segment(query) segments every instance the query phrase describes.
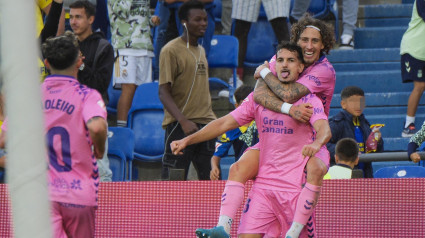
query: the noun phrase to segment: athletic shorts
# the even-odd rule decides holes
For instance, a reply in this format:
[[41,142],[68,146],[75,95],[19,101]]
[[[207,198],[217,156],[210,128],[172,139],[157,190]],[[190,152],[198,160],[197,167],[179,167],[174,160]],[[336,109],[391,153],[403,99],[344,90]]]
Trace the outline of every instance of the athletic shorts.
[[139,56],[119,55],[115,62],[114,69],[114,88],[121,88],[121,84],[131,84],[140,85],[144,83],[152,82],[152,58],[148,56]]
[[[264,234],[264,237],[283,237],[289,229],[292,223],[295,211],[297,201],[300,192],[288,192],[269,190],[253,187],[249,193],[243,212],[238,230],[238,234]],[[313,233],[308,234],[307,227],[314,227],[314,219],[311,219],[306,227],[302,231],[299,237],[316,237],[314,233],[314,228],[312,229]]]
[[258,18],[260,10],[261,4],[262,3],[267,16],[268,21],[272,20],[279,17],[289,17],[290,1],[291,0],[233,0],[232,14],[232,18],[240,20],[251,22],[256,22]]
[[415,58],[408,54],[403,54],[401,57],[401,68],[402,82],[405,83],[414,81],[425,82],[425,61],[419,60]]
[[[316,157],[323,161],[325,165],[329,168],[330,160],[330,155],[329,151],[328,151],[326,146],[322,146],[320,150],[315,154],[315,158]],[[244,153],[249,150],[260,150],[260,146],[259,143],[256,143],[256,144],[252,146],[247,148]]]
[[52,224],[54,237],[57,238],[78,237],[79,238],[93,238],[95,233],[95,212],[97,208],[96,206],[88,206],[65,203],[57,202],[51,202],[52,206],[51,213]]

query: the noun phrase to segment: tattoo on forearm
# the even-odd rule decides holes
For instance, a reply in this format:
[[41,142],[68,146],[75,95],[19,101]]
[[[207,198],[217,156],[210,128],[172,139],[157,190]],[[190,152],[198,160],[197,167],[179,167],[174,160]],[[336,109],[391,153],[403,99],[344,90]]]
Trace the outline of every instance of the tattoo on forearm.
[[297,101],[302,97],[308,94],[309,90],[303,85],[295,82],[293,83],[284,84],[279,81],[276,77],[270,74],[263,80],[272,91],[275,95],[284,101],[289,103],[293,103]]
[[254,100],[258,103],[270,110],[280,113],[280,109],[282,102],[267,86],[262,79],[259,79],[256,86],[254,96]]

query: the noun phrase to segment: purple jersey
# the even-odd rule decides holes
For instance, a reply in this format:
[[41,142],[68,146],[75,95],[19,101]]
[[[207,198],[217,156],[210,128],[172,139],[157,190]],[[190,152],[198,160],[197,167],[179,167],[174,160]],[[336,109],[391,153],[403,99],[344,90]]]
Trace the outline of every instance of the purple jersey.
[[[316,94],[320,99],[323,103],[325,112],[327,116],[329,116],[330,106],[334,91],[336,79],[336,76],[334,68],[325,56],[322,56],[315,62],[303,71],[296,82],[303,85],[312,93]],[[269,65],[271,72],[276,76],[275,66],[276,62],[276,56],[273,56],[270,61],[270,65]]]
[[253,120],[256,120],[260,140],[259,144],[260,148],[260,156],[259,169],[254,186],[264,189],[276,190],[292,192],[296,192],[300,191],[302,183],[303,171],[308,159],[304,159],[302,153],[303,145],[310,144],[314,141],[314,130],[312,126],[314,122],[320,119],[327,120],[327,116],[324,112],[323,105],[320,99],[313,94],[309,94],[303,97],[294,104],[309,103],[313,104],[313,114],[310,120],[310,124],[304,124],[284,114],[274,112],[254,102],[253,93],[251,93],[236,110],[230,113],[241,126]]
[[100,94],[95,90],[89,88],[81,84],[74,77],[53,75],[46,78],[41,86],[43,98],[42,100],[45,119],[45,125],[48,148],[49,167],[48,176],[48,183],[50,194],[50,198],[52,201],[82,205],[94,206],[97,205],[97,194],[99,182],[97,162],[92,150],[92,142],[86,125],[89,120],[94,117],[101,117],[106,119],[106,113],[105,106]]

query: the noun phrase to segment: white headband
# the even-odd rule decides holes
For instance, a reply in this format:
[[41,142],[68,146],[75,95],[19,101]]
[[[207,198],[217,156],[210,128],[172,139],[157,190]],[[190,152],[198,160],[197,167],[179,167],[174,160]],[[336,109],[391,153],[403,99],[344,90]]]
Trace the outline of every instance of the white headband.
[[304,28],[309,28],[307,27],[315,29],[320,32],[320,29],[317,27],[312,25],[308,25]]

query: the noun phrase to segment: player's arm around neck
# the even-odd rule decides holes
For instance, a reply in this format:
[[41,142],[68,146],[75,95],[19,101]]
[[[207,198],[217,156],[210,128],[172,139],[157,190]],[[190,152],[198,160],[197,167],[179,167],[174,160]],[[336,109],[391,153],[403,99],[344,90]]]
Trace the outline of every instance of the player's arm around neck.
[[281,83],[276,76],[271,73],[268,73],[264,79],[265,82],[270,90],[275,94],[282,100],[285,102],[293,104],[297,101],[302,97],[310,93],[310,91],[303,85],[296,82],[293,82],[285,84]]
[[254,90],[254,101],[259,104],[260,104],[268,109],[278,113],[281,113],[281,108],[283,103],[284,102],[280,99],[272,92],[263,79],[259,78],[261,79],[258,79]]
[[107,137],[107,123],[105,119],[101,117],[92,117],[87,123],[87,127],[89,131],[91,139],[92,139],[94,150],[94,154],[96,158],[100,159],[102,158],[104,153],[105,153],[105,144]]

